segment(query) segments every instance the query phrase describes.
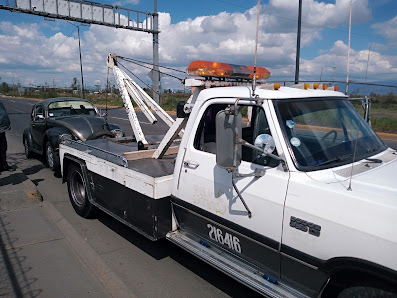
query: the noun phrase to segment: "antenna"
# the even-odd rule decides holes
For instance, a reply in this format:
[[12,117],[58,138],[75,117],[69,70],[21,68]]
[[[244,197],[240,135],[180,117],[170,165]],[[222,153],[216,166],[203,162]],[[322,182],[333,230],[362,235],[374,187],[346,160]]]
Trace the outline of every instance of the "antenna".
[[258,0],[257,9],[257,18],[256,33],[255,48],[254,63],[254,67],[253,80],[252,84],[253,96],[255,96],[256,82],[256,75],[257,57],[258,39],[259,29],[259,25],[260,7],[260,0]]
[[349,185],[347,190],[350,191],[352,191],[351,185],[352,181],[353,170],[355,159],[357,146],[358,140],[358,135],[356,139],[355,146],[353,156],[351,171]]

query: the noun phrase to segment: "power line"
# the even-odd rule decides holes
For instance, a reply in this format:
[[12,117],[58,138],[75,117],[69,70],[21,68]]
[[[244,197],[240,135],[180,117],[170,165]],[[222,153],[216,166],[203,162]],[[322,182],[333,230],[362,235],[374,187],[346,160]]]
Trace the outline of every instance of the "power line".
[[67,39],[71,37],[71,34],[77,29],[73,29],[67,37],[66,35],[66,37],[60,45],[49,55],[47,59],[48,59],[60,48]]

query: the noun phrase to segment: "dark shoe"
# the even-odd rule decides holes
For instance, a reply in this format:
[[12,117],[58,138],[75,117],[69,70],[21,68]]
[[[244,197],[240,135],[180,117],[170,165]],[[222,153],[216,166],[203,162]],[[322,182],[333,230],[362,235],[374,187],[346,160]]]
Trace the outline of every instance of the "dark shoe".
[[7,171],[12,170],[12,168],[6,163],[7,164],[3,165],[0,167],[0,171],[4,171],[2,170]]

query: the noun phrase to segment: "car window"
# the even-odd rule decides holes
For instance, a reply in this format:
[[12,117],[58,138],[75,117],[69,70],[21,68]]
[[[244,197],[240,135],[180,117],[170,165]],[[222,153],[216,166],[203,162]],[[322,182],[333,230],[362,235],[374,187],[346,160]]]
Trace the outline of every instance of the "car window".
[[34,109],[34,111],[32,117],[33,115],[33,120],[36,121],[43,121],[44,119],[44,110],[43,106],[39,105],[37,105]]
[[96,115],[96,111],[94,106],[89,102],[85,101],[57,101],[59,102],[54,102],[49,105],[48,108],[48,113],[49,117],[74,116],[75,115]]
[[[224,104],[215,104],[209,106],[204,113],[199,125],[194,141],[194,147],[198,150],[214,154],[216,154],[216,116],[218,112],[225,109],[228,106]],[[263,108],[255,106],[246,106],[242,108],[243,119],[242,138],[250,144],[254,144],[256,137],[261,134],[270,134],[269,126]],[[257,151],[242,145],[242,160],[245,161],[261,165],[273,166],[277,166],[279,162],[266,156],[264,156]],[[277,155],[276,149],[273,154]]]

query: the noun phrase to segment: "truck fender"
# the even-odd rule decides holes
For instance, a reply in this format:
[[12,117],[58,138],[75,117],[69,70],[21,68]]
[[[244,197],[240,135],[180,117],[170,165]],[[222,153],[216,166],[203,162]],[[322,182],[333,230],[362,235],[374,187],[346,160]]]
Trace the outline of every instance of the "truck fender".
[[335,287],[337,292],[346,287],[357,285],[379,287],[384,290],[392,292],[393,294],[397,294],[397,272],[393,270],[371,262],[354,258],[334,258],[325,262],[321,269],[330,273],[330,281],[325,290],[325,294],[329,291],[335,291]]
[[33,148],[33,142],[31,133],[30,128],[28,125],[24,130],[23,135],[22,141],[23,143],[25,138],[26,139],[28,143],[30,148],[32,149],[30,150],[35,150],[35,148]]
[[92,191],[91,186],[89,182],[88,171],[85,161],[66,153],[64,156],[63,160],[61,162],[63,170],[62,177],[62,183],[66,183],[69,165],[73,163],[80,167],[82,172],[86,189],[88,197],[89,202],[93,204],[95,204]]

